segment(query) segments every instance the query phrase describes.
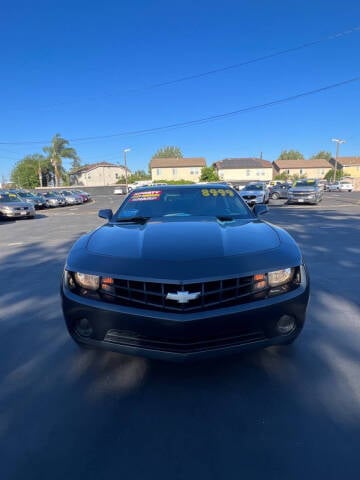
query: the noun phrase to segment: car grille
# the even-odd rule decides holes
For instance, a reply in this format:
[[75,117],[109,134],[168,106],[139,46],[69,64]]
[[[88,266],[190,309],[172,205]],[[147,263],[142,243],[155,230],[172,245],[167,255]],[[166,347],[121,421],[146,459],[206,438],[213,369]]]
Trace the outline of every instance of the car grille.
[[[146,282],[123,279],[114,279],[113,285],[109,288],[105,285],[100,292],[102,300],[127,306],[144,307],[148,309],[164,311],[200,311],[248,303],[262,298],[266,298],[270,291],[268,287],[255,290],[255,282],[252,276],[247,276],[196,283],[164,283]],[[293,283],[284,286],[284,292],[298,287],[299,272],[294,277]],[[179,303],[181,292],[185,292],[185,303]],[[176,299],[168,299],[167,294],[176,294]],[[191,300],[188,294],[195,294]]]
[[233,334],[226,336],[201,337],[201,338],[190,336],[186,338],[178,338],[176,339],[163,337],[159,338],[139,335],[134,332],[122,331],[114,329],[108,330],[103,340],[109,343],[156,350],[169,351],[177,353],[186,353],[199,352],[203,350],[209,350],[217,348],[225,348],[234,345],[246,344],[266,339],[264,331],[259,328],[250,327],[244,328],[241,334]]
[[242,198],[249,200],[254,199],[256,199],[256,195],[242,195]]
[[294,192],[292,193],[293,197],[301,198],[311,196],[309,195],[313,195],[316,193],[313,191],[309,191],[305,192]]
[[29,210],[29,207],[15,207],[14,210],[17,211],[22,211],[26,210],[25,211]]

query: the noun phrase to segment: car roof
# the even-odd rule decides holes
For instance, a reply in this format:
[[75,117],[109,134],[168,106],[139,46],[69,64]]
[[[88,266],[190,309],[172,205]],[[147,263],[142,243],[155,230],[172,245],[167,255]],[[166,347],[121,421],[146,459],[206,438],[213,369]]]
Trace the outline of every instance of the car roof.
[[171,185],[166,184],[162,185],[157,185],[137,187],[135,191],[144,190],[153,190],[159,187],[163,190],[167,190],[182,189],[200,188],[199,189],[208,187],[211,188],[233,188],[228,185],[220,182],[219,183],[215,182],[217,183],[201,183],[193,184]]

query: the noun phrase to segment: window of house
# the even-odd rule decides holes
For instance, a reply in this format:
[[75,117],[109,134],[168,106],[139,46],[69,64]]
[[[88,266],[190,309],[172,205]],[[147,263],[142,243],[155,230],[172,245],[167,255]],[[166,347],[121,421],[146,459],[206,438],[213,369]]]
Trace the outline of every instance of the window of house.
[[300,174],[303,174],[303,169],[300,169]]
[[119,177],[118,173],[115,173],[115,178],[118,179]]
[[290,174],[290,170],[288,168],[286,171],[287,174]]
[[161,169],[159,168],[157,168],[156,171],[157,176],[160,176],[161,172]]
[[250,170],[246,170],[246,176],[250,176]]
[[177,176],[177,169],[175,168],[172,169],[172,174],[173,176]]

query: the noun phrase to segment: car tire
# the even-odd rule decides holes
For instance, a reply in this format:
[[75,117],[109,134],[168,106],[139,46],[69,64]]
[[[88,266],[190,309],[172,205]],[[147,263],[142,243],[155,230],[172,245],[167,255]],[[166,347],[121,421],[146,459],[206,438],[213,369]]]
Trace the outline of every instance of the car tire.
[[274,200],[278,200],[280,198],[280,194],[275,192],[271,194],[271,199]]

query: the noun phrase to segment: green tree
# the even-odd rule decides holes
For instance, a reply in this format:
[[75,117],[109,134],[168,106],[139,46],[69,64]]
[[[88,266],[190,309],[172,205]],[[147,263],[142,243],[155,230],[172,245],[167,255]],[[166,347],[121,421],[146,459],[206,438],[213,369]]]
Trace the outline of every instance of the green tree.
[[327,151],[319,151],[319,152],[311,156],[311,159],[325,159],[329,161],[332,157],[331,153]]
[[304,157],[302,153],[296,150],[283,150],[280,155],[279,154],[278,160],[289,160],[304,159]]
[[153,158],[183,158],[183,155],[180,148],[176,146],[166,146],[157,150],[153,156]]
[[40,179],[42,175],[46,169],[49,165],[49,161],[43,155],[39,154],[31,154],[26,156],[16,164],[12,170],[10,178],[11,178],[11,181],[15,183],[17,187],[33,189],[34,188],[40,186]]
[[79,168],[80,166],[81,168],[81,161],[79,157],[77,157],[73,159],[71,165],[71,169],[74,170]]
[[280,180],[285,181],[289,178],[289,174],[285,173],[287,172],[284,172],[284,171],[279,174],[277,174],[274,178],[274,180]]
[[[345,175],[345,177],[349,175],[346,171],[345,173],[342,169],[338,169],[337,168],[335,180],[341,180]],[[334,174],[334,169],[332,169],[325,174],[324,179],[331,182],[332,180],[333,182]]]
[[67,158],[65,159],[79,160],[76,150],[74,148],[67,146],[69,145],[69,141],[59,135],[61,134],[56,134],[53,138],[50,146],[43,147],[43,150],[48,156],[54,168],[56,186],[60,185],[60,178],[64,177],[66,176],[65,171],[62,165],[62,159]]
[[[144,170],[138,170],[132,173],[133,174],[128,175],[127,179],[130,184],[136,182],[134,181],[147,180],[151,180],[151,175],[147,174]],[[122,184],[125,183],[125,176],[122,176],[117,182],[118,184]]]
[[211,166],[212,167],[203,167],[201,170],[200,182],[201,181],[210,181],[208,182],[215,181],[219,181],[219,177],[217,172],[215,168]]

